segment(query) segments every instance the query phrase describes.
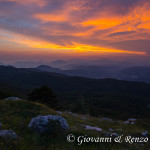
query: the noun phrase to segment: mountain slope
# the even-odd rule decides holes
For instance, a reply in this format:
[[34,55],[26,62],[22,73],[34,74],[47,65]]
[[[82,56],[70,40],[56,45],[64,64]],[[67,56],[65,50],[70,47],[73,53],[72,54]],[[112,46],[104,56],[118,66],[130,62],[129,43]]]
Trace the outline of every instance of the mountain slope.
[[129,67],[125,68],[120,66],[115,66],[111,65],[107,66],[77,66],[79,67],[73,70],[62,70],[55,68],[50,67],[50,66],[43,65],[36,68],[37,69],[42,71],[55,72],[67,75],[74,76],[79,76],[83,77],[96,78],[96,79],[101,78],[111,78],[123,80],[133,81],[148,82],[150,83],[150,67],[146,66],[140,67]]
[[[150,143],[138,144],[137,143],[133,144],[124,143],[120,144],[116,143],[82,143],[79,147],[78,142],[67,142],[67,135],[72,134],[77,138],[78,136],[91,137],[105,137],[104,133],[108,133],[110,128],[114,129],[117,134],[127,136],[127,135],[140,137],[142,132],[146,131],[144,130],[150,131],[150,127],[149,126],[150,120],[137,120],[134,125],[130,125],[124,124],[123,120],[114,120],[114,122],[105,121],[100,121],[101,118],[92,117],[88,115],[84,115],[72,114],[68,112],[62,112],[61,114],[49,108],[44,105],[37,103],[30,102],[25,100],[19,101],[10,101],[0,100],[0,111],[1,109],[0,118],[0,122],[2,122],[2,128],[6,130],[12,130],[18,135],[18,139],[14,140],[4,139],[0,138],[0,148],[3,150],[51,150],[49,149],[56,150],[71,150],[115,150],[134,150],[149,149]],[[42,136],[35,133],[28,128],[29,123],[32,118],[40,115],[59,115],[63,117],[67,120],[69,127],[69,131],[63,134],[58,132],[58,136],[53,136],[49,134],[43,135]],[[83,125],[87,125],[100,128],[102,129],[102,133],[94,130],[86,130]]]
[[82,95],[85,99],[85,107],[87,108],[87,112],[92,115],[97,116],[104,114],[108,117],[112,115],[117,118],[125,118],[131,116],[141,118],[149,118],[150,111],[147,107],[150,103],[150,93],[149,95],[150,88],[150,84],[146,83],[134,82],[125,81],[110,79],[94,79],[78,77],[72,77],[56,73],[44,72],[34,69],[20,69],[9,66],[0,66],[0,90],[4,91],[8,91],[12,96],[17,96],[27,98],[27,95],[35,88],[37,88],[43,85],[47,85],[57,94],[60,101],[59,107],[63,110],[72,110],[75,102],[79,95]]
[[110,79],[92,79],[80,77],[71,77],[56,73],[45,72],[41,72],[33,69],[19,69],[14,67],[8,66],[0,66],[0,82],[3,83],[5,82],[10,84],[15,85],[26,88],[32,88],[37,87],[43,85],[47,85],[53,88],[54,90],[59,91],[72,91],[93,92],[108,92],[123,93],[135,95],[149,96],[150,86],[150,84],[146,83],[132,82],[118,80]]

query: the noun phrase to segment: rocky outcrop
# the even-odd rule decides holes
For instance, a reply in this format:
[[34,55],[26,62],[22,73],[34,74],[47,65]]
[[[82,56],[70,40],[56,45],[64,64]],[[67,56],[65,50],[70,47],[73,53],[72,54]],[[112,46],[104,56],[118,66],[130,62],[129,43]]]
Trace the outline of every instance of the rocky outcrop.
[[17,139],[19,137],[17,135],[14,131],[10,130],[0,130],[0,137],[4,138]]
[[50,115],[46,116],[39,116],[32,118],[28,126],[31,129],[36,132],[41,134],[49,132],[49,133],[53,132],[53,131],[58,129],[58,128],[62,130],[68,130],[69,128],[67,121],[62,117],[61,116],[53,115]]

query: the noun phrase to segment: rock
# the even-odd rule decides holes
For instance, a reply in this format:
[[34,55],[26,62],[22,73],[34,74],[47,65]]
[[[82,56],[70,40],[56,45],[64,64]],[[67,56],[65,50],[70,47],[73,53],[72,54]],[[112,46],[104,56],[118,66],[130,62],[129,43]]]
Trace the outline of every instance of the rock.
[[2,122],[0,122],[0,131],[2,128]]
[[113,122],[113,120],[109,118],[101,118],[101,120],[103,120]]
[[113,133],[105,132],[104,135],[108,137],[113,136],[118,137],[119,135],[117,133]]
[[124,121],[124,124],[129,124],[129,122],[128,121]]
[[134,125],[135,123],[136,122],[131,122],[131,125]]
[[95,130],[101,132],[103,131],[101,128],[89,126],[90,125],[84,125],[86,130]]
[[109,132],[114,132],[114,129],[111,129],[110,127]]
[[142,134],[142,136],[146,136],[145,137],[149,135],[147,131],[144,131]]
[[60,111],[56,111],[57,113],[62,114],[64,113]]
[[129,124],[134,125],[136,120],[138,119],[132,118],[131,118],[126,121],[124,121],[125,124]]
[[131,118],[126,121],[130,122],[134,122],[138,119],[132,118]]
[[119,135],[116,133],[111,133],[112,136],[118,137]]
[[23,100],[17,97],[9,97],[4,100]]
[[67,121],[62,117],[61,116],[53,115],[50,115],[46,116],[39,116],[32,118],[28,126],[30,128],[36,132],[39,133],[53,132],[53,130],[55,130],[56,129],[57,131],[57,127],[59,127],[63,130],[68,130],[69,128]]
[[17,139],[18,137],[16,133],[14,131],[10,130],[0,130],[0,137],[5,138]]

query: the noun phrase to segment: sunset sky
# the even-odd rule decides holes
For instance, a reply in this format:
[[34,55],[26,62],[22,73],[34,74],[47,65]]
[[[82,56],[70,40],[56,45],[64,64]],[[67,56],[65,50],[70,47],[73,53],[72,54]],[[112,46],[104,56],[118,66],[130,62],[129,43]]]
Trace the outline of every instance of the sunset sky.
[[51,58],[65,58],[89,58],[97,56],[98,58],[106,57],[110,58],[115,56],[136,57],[149,58],[150,52],[150,0],[0,0],[0,61],[6,61],[37,60],[44,60],[46,61]]

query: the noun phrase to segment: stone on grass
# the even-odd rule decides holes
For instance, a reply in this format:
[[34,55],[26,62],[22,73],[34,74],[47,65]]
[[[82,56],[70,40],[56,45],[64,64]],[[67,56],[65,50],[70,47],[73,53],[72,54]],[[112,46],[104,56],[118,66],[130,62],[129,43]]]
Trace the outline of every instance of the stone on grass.
[[28,126],[31,129],[36,132],[41,134],[49,132],[50,133],[55,131],[53,130],[57,130],[59,129],[64,130],[68,130],[69,128],[67,121],[62,117],[61,116],[53,115],[49,115],[45,116],[39,116],[32,118]]
[[138,119],[132,118],[131,118],[126,121],[133,122],[134,122]]
[[111,129],[110,127],[109,132],[114,132],[114,129]]
[[103,120],[113,122],[113,120],[109,118],[101,118],[101,120]]
[[87,125],[84,125],[85,129],[88,130],[95,130],[100,132],[104,131],[100,128]]
[[124,121],[125,124],[129,124],[134,125],[136,120],[138,119],[132,118],[131,118],[126,121]]
[[119,135],[116,133],[111,133],[112,136],[118,137]]
[[145,132],[142,132],[142,136],[146,136],[145,137],[149,135],[147,131],[143,131]]
[[9,97],[4,100],[23,100],[17,97]]
[[135,123],[136,122],[131,122],[131,125],[134,125]]
[[57,113],[62,114],[64,113],[60,111],[56,111]]
[[19,137],[17,135],[14,131],[10,130],[0,130],[0,137],[4,138],[17,139]]

